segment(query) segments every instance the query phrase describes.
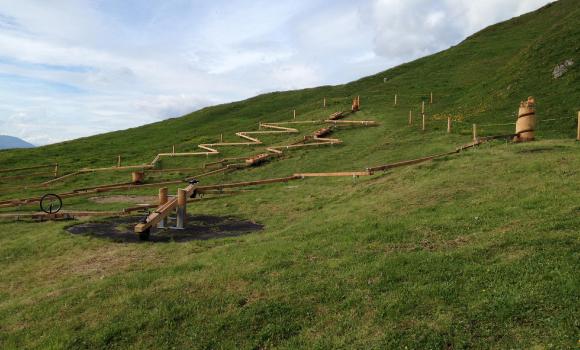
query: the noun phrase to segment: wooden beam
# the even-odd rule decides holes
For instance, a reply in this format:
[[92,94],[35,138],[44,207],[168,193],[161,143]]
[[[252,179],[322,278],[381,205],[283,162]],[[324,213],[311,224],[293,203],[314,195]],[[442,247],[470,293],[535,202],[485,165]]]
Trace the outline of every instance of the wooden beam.
[[350,177],[369,176],[373,175],[372,172],[368,171],[360,172],[362,171],[354,171],[352,172],[339,172],[317,173],[300,173],[294,174],[294,176],[302,178],[315,177]]
[[450,155],[455,154],[459,151],[458,150],[434,155],[420,158],[392,163],[381,166],[374,167],[367,169],[372,172],[388,170],[390,169],[417,164],[432,160],[433,159]]
[[10,169],[0,169],[0,173],[14,172],[18,171],[29,170],[44,168],[50,168],[56,166],[56,164],[50,164],[48,165],[43,165],[27,167]]

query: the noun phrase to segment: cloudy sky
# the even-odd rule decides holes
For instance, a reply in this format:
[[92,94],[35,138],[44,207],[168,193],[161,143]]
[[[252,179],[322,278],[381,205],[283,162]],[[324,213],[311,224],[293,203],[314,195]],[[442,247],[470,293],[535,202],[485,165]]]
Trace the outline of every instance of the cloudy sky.
[[20,137],[37,145],[41,145],[114,130],[123,129],[182,115],[208,105],[243,99],[264,92],[342,83],[377,72],[424,55],[445,49],[486,26],[535,9],[549,2],[542,0],[269,0],[0,0],[0,133]]

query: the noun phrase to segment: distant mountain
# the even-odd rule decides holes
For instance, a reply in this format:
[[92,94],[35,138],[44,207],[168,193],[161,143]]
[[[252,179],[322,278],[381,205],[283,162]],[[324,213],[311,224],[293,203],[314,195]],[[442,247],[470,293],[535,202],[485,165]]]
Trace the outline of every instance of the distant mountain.
[[0,149],[26,148],[31,148],[35,147],[35,146],[19,138],[11,136],[4,135],[0,135]]

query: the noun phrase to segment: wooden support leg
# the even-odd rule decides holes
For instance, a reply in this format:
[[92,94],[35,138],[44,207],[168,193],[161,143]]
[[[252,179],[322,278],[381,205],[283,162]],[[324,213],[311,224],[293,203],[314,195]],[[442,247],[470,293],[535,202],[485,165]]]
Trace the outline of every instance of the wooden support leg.
[[[161,206],[167,203],[168,201],[168,188],[160,188],[159,191],[159,206]],[[167,227],[167,218],[164,218],[159,222],[157,227],[161,229]]]
[[179,189],[178,191],[177,208],[177,217],[176,228],[179,229],[183,229],[185,228],[187,212],[187,191],[183,189]]

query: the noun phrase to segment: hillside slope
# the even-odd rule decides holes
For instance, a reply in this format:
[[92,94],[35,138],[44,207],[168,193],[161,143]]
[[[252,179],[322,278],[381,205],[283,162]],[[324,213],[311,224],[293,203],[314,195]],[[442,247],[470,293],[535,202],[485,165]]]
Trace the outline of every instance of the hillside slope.
[[[471,140],[471,123],[478,123],[481,135],[513,133],[518,103],[532,94],[538,100],[539,125],[536,142],[517,144],[499,141],[427,163],[359,178],[318,178],[251,188],[221,199],[196,202],[189,206],[189,213],[208,219],[235,217],[264,225],[264,230],[247,235],[206,241],[131,244],[71,234],[65,230],[78,222],[0,221],[0,347],[4,349],[38,348],[99,349],[193,348],[292,349],[380,348],[399,349],[573,348],[578,342],[580,222],[580,143],[575,141],[576,114],[580,107],[580,33],[577,0],[562,0],[536,12],[490,27],[448,50],[345,85],[267,94],[244,101],[204,109],[186,116],[146,126],[34,149],[0,152],[0,169],[59,162],[64,173],[83,167],[114,166],[120,154],[124,164],[143,164],[162,151],[194,151],[198,143],[240,140],[234,132],[258,129],[258,121],[290,121],[295,108],[298,120],[323,119],[336,110],[347,109],[354,96],[361,95],[362,110],[348,119],[379,121],[379,127],[339,129],[333,135],[345,143],[311,150],[294,150],[261,166],[201,179],[203,184],[231,182],[286,176],[299,172],[351,170],[448,151]],[[287,144],[313,132],[321,126],[301,126],[298,135],[263,136],[266,145],[223,148],[219,156],[163,159],[160,168],[192,167],[191,173],[153,174],[148,182],[170,180],[203,172],[203,164],[224,157],[238,157],[264,152],[267,145]],[[83,174],[52,185],[49,191],[60,192],[86,186],[129,181],[128,171]],[[65,198],[66,210],[120,210],[132,203],[109,201],[108,194],[95,194],[93,198]],[[15,183],[0,179],[0,198],[15,198],[46,193],[47,189],[21,188],[51,177],[52,167],[44,174]],[[112,192],[116,197],[136,196],[136,201],[156,195],[156,189],[137,189]],[[576,62],[562,78],[553,79],[553,67],[569,59]],[[421,101],[427,101],[427,129],[422,132],[417,117]],[[446,116],[454,118],[453,133],[446,134]],[[0,210],[37,211],[35,205]],[[410,109],[416,118],[413,126],[406,125]],[[216,229],[199,222],[200,232]],[[322,98],[328,98],[329,108],[322,108]],[[436,101],[431,105],[428,99],[432,90]],[[172,195],[181,184],[170,186]]]

